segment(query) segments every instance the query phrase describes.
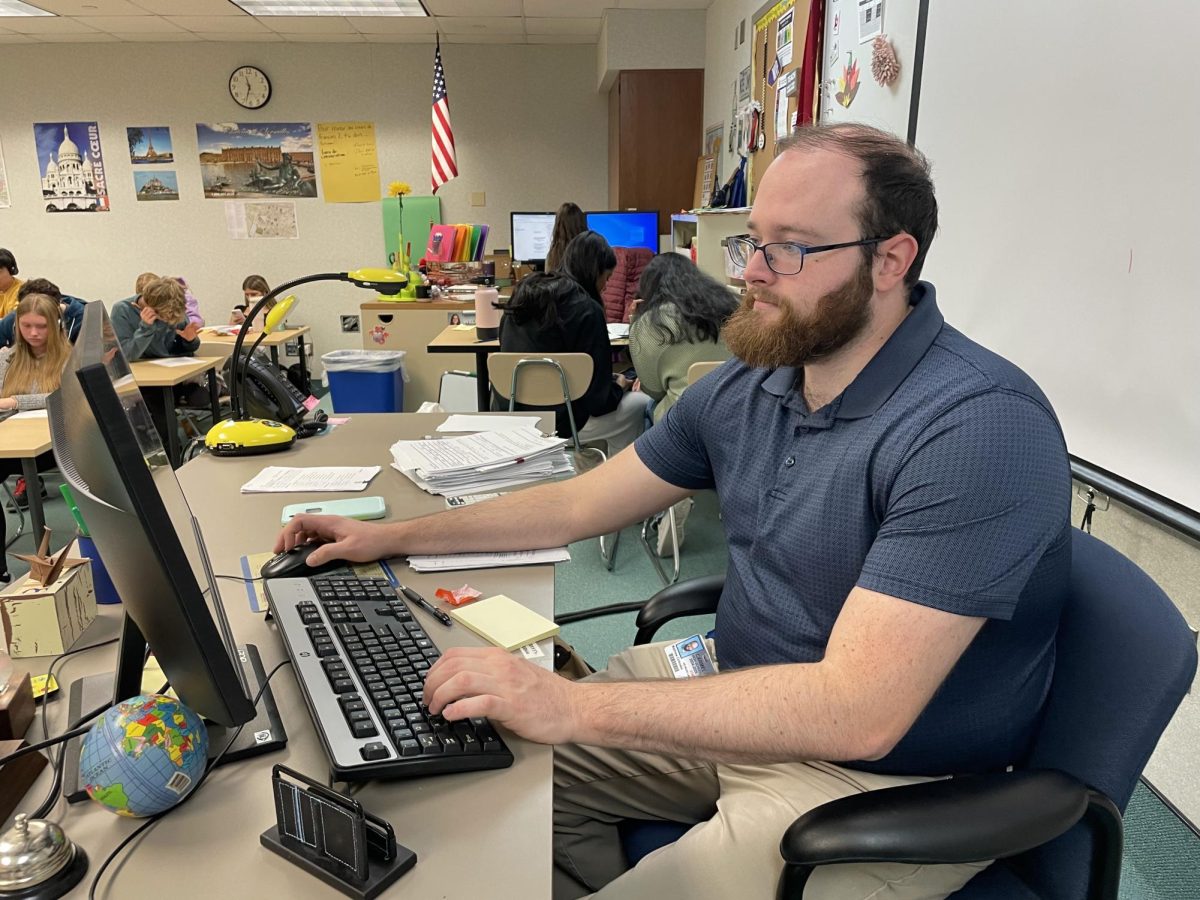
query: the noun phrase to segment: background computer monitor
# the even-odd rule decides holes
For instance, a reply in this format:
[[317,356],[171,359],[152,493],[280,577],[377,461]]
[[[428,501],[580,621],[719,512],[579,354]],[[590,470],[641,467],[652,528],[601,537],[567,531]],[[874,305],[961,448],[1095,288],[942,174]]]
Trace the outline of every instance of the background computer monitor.
[[122,601],[125,614],[136,628],[126,628],[122,644],[144,638],[136,653],[124,645],[120,665],[127,668],[136,661],[138,672],[118,672],[117,685],[125,684],[126,695],[111,698],[118,701],[129,697],[128,685],[140,683],[142,649],[148,644],[180,701],[207,719],[224,726],[237,726],[257,719],[252,699],[263,676],[256,650],[248,656],[236,647],[214,583],[200,533],[101,303],[87,303],[81,329],[59,389],[47,399],[54,455]]
[[555,218],[555,212],[522,212],[511,212],[512,258],[516,260],[531,263],[540,268],[543,264],[550,246]]
[[612,247],[644,247],[656,254],[659,250],[659,239],[658,228],[659,216],[657,211],[608,211],[586,212],[587,227],[603,235]]

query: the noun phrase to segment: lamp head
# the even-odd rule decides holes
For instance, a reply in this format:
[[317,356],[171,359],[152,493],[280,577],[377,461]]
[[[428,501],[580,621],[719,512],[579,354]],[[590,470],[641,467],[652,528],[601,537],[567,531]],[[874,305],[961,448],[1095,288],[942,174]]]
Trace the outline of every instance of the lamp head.
[[373,290],[383,295],[395,296],[407,285],[408,279],[406,275],[387,268],[361,268],[346,273],[346,280],[358,287]]
[[276,303],[266,315],[264,323],[264,331],[269,334],[278,329],[283,323],[287,316],[298,301],[295,295],[288,295]]

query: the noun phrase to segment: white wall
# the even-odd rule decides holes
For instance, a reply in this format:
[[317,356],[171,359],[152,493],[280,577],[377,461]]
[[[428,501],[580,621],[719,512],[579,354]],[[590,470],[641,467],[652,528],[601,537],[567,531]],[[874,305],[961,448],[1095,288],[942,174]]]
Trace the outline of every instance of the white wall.
[[[382,181],[408,180],[417,194],[429,194],[432,48],[426,45],[76,44],[47,47],[6,46],[0,57],[0,80],[5,96],[0,132],[13,206],[0,211],[0,245],[14,250],[24,276],[47,276],[69,293],[110,302],[130,295],[136,274],[146,270],[186,276],[210,321],[225,321],[246,274],[262,273],[272,284],[310,273],[384,263],[378,204],[328,204],[323,198],[298,201],[299,241],[231,240],[226,233],[224,201],[203,199],[196,147],[195,123],[239,121],[375,121]],[[587,208],[604,208],[607,195],[607,99],[596,91],[594,50],[588,45],[448,45],[443,48],[461,176],[440,189],[444,221],[491,224],[490,247],[508,246],[510,209],[553,209],[568,198]],[[43,209],[32,123],[78,120],[99,121],[112,211],[100,214],[47,214]],[[136,202],[124,131],[126,126],[170,125],[182,198],[177,202]],[[309,286],[298,292],[303,303],[291,320],[312,324],[316,352],[361,345],[359,336],[340,333],[337,317],[372,296],[354,288],[330,283]],[[253,113],[237,108],[226,91],[229,72],[246,62],[261,66],[272,78],[273,96],[266,109]],[[486,191],[486,207],[469,207],[470,192]]]
[[[737,154],[728,150],[730,128],[735,124],[731,119],[732,91],[741,70],[751,64],[753,42],[753,15],[762,4],[761,0],[715,0],[706,12],[706,67],[704,93],[704,128],[721,123],[725,125],[722,155],[718,169],[723,180],[727,180],[737,164]],[[746,19],[746,41],[735,51],[733,43],[734,29],[742,19]]]
[[[597,84],[602,92],[607,93],[618,73],[623,70],[648,69],[704,69],[706,62],[706,13],[701,10],[658,10],[610,9],[606,13],[597,50],[598,64]],[[697,146],[701,141],[701,135],[697,135]]]

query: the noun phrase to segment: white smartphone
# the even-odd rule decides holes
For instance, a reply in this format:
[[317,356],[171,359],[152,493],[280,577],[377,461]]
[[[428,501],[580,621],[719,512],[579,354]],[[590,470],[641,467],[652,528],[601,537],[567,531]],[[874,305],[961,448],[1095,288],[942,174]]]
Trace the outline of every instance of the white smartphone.
[[382,519],[386,514],[386,505],[383,498],[378,496],[338,499],[332,500],[315,500],[311,502],[292,504],[284,507],[282,511],[281,524],[286,524],[294,517],[301,514],[336,515],[362,520]]

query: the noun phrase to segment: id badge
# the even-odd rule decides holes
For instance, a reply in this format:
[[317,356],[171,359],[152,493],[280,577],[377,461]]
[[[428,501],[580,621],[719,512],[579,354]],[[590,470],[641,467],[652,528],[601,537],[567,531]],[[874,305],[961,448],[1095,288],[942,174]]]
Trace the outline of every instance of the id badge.
[[702,635],[696,634],[668,645],[663,648],[673,675],[677,679],[715,674],[716,670]]

